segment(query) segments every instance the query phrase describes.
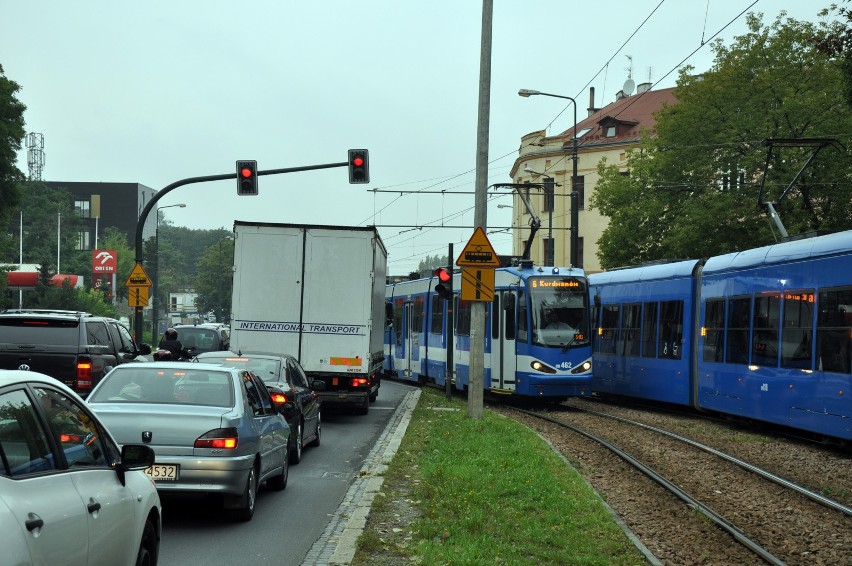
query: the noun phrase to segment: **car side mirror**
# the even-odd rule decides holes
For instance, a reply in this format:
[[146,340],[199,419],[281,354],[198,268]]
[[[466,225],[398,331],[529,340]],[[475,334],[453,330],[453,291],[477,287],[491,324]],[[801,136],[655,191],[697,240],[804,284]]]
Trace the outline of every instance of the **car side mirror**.
[[295,417],[298,410],[295,403],[289,401],[282,404],[276,405],[278,412],[284,416],[286,420],[290,421]]
[[315,380],[311,382],[311,389],[314,391],[324,391],[326,388],[326,384],[324,381],[320,380]]
[[142,343],[139,348],[139,351],[141,355],[150,355],[152,352],[152,346],[146,343]]
[[155,455],[154,450],[150,447],[145,445],[131,444],[127,444],[122,447],[121,452],[121,460],[115,467],[119,480],[122,485],[126,485],[126,480],[125,476],[127,471],[140,470],[147,468],[153,465],[155,461]]

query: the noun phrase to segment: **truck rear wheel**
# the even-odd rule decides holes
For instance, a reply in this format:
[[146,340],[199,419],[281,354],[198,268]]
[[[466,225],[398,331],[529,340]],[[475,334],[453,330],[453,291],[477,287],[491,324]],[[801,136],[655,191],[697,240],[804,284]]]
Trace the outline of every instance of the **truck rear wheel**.
[[357,414],[364,415],[368,414],[369,410],[370,399],[369,395],[365,396],[363,404],[357,409]]

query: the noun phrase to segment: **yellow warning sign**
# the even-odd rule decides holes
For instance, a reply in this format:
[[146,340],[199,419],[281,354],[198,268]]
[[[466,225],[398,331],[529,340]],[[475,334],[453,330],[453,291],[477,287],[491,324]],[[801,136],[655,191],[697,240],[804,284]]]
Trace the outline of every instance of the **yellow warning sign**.
[[462,268],[461,300],[490,302],[494,299],[495,275],[495,271],[490,268]]
[[463,267],[496,268],[501,267],[500,259],[494,250],[484,231],[481,227],[477,227],[474,232],[471,238],[456,261],[456,265]]
[[147,287],[153,285],[147,274],[140,263],[138,261],[129,276],[125,284],[126,287]]
[[144,307],[148,306],[149,298],[149,287],[136,286],[138,287],[130,287],[128,290],[128,306],[133,307]]

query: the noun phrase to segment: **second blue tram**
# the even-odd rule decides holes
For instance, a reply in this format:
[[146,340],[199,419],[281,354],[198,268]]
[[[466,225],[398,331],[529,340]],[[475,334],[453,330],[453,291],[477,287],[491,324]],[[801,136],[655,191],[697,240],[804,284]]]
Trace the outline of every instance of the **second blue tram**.
[[[521,266],[495,269],[495,298],[486,304],[484,380],[484,390],[495,393],[552,400],[589,394],[592,374],[588,284],[585,273],[577,268],[534,267],[531,262],[522,262]],[[448,324],[448,304],[435,290],[438,278],[430,277],[387,285],[386,293],[389,319],[386,328],[384,374],[400,380],[444,385],[450,368],[455,390],[465,390],[470,382],[471,301],[460,299],[461,274],[453,275],[453,325]],[[448,361],[448,343],[452,354]]]
[[709,258],[618,270],[590,275],[590,293],[595,306],[597,325],[594,353],[595,373],[593,391],[677,404],[758,421],[764,421],[847,441],[852,440],[852,231],[814,237]]

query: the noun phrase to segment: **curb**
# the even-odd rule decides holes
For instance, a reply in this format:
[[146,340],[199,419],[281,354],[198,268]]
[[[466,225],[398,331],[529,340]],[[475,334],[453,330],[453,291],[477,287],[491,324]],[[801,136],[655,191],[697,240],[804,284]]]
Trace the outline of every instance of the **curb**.
[[324,532],[309,550],[301,564],[310,566],[338,566],[350,564],[355,555],[357,539],[363,532],[372,503],[376,495],[381,489],[384,480],[383,475],[398,450],[422,391],[415,389],[408,392],[392,416],[385,429],[368,455],[362,467]]

